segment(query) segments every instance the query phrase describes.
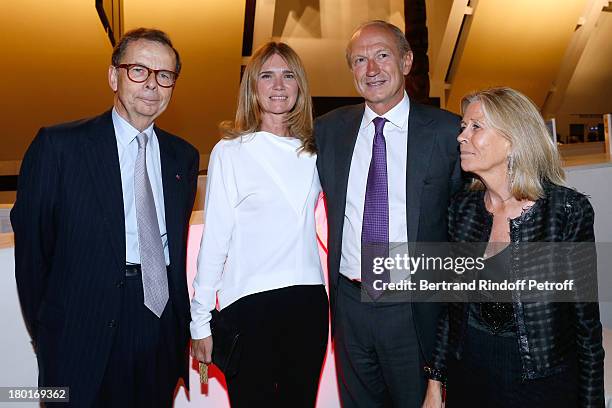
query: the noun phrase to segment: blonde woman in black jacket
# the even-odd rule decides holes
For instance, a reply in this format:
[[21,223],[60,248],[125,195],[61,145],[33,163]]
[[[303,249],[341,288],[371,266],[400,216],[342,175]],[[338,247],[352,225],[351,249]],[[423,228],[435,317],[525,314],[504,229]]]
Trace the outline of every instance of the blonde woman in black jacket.
[[[574,290],[572,301],[561,302],[530,298],[526,291],[514,291],[505,302],[498,297],[482,302],[452,303],[440,325],[435,364],[427,369],[432,391],[440,388],[446,379],[447,408],[475,406],[482,407],[604,407],[602,331],[596,299],[596,264],[594,248],[593,209],[585,196],[562,185],[564,177],[558,152],[536,107],[526,96],[510,88],[494,88],[467,95],[462,102],[462,132],[459,137],[462,169],[475,177],[469,190],[456,195],[449,210],[449,233],[451,242],[480,243],[486,262],[479,278],[514,281],[521,278],[570,277],[581,289]],[[439,405],[440,393],[429,392],[426,402]]]

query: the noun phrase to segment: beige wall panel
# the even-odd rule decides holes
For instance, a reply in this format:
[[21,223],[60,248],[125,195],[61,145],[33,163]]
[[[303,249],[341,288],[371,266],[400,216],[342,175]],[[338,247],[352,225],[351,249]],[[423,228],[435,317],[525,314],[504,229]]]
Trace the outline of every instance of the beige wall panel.
[[472,25],[452,83],[447,108],[457,112],[459,108],[460,97],[471,91],[491,86],[503,85],[516,88],[531,97],[535,103],[541,106],[552,84],[568,43],[583,9],[586,0],[563,1],[553,0],[516,0],[512,1],[500,0],[479,0],[475,9]]
[[5,38],[2,65],[5,70],[1,112],[3,131],[0,140],[0,161],[21,159],[27,147],[40,127],[78,119],[97,114],[108,108],[112,102],[112,93],[107,82],[107,68],[110,64],[111,47],[95,9],[94,1],[68,0],[42,1],[38,0],[21,0],[17,1],[3,1],[0,7],[0,37]]
[[[370,0],[364,1],[342,0],[276,0],[273,22],[274,27],[269,31],[274,39],[286,42],[293,47],[302,59],[305,65],[313,96],[357,96],[353,83],[351,74],[346,64],[345,53],[346,46],[354,29],[360,24],[371,19],[383,19],[404,28],[403,0]],[[261,16],[256,22],[255,33],[263,33],[269,28],[260,26],[269,20]],[[263,35],[256,35],[256,47],[269,40]],[[262,0],[263,5],[271,8],[271,0]]]
[[452,5],[453,5],[453,0],[426,0],[427,25],[428,29],[428,53],[430,68],[430,73],[433,69],[433,67],[437,59],[438,53],[447,24]]
[[[124,0],[125,30],[140,26],[153,26],[168,32],[181,55],[183,67],[172,102],[167,110],[157,122],[161,127],[186,139],[196,146],[203,153],[208,153],[219,139],[217,127],[220,121],[234,118],[240,75],[242,38],[245,4],[244,0],[221,1],[215,0],[183,0],[179,1],[145,0]],[[200,167],[206,167],[207,163],[202,163]]]
[[[39,127],[95,115],[111,107],[113,95],[107,83],[107,68],[110,63],[111,47],[97,15],[93,1],[65,0],[46,2],[35,0],[21,0],[2,4],[0,18],[2,37],[11,39],[3,58],[3,66],[9,67],[10,79],[4,83],[6,99],[1,110],[5,125],[0,152],[0,160],[20,160]],[[185,0],[174,2],[155,0],[126,0],[124,4],[125,29],[141,26],[152,26],[168,31],[182,55],[184,66],[172,103],[158,122],[160,126],[189,140],[203,153],[209,152],[218,138],[217,124],[223,119],[233,119],[239,82],[244,11],[244,0],[234,0],[230,2]]]
[[311,92],[313,96],[359,96],[353,85],[353,76],[347,65],[344,55],[346,44],[346,40],[322,40],[295,38],[283,38],[282,40],[286,42],[297,51],[304,63],[309,81]]
[[580,119],[570,114],[595,114],[612,112],[612,71],[610,67],[612,60],[612,43],[609,37],[612,32],[612,13],[604,12],[600,16],[596,26],[590,37],[566,91],[563,103],[556,115],[558,133],[562,135],[569,134],[569,123],[585,123],[589,125],[595,125],[603,122],[603,118],[593,119]]

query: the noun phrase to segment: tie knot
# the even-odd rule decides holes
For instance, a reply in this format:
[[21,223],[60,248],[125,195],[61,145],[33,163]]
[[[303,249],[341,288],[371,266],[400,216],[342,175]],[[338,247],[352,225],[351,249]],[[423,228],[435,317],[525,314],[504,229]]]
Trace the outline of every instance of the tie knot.
[[145,148],[147,144],[148,140],[148,136],[144,133],[139,133],[136,137],[139,149],[141,148]]
[[382,135],[384,126],[387,121],[388,120],[382,117],[377,117],[373,119],[373,122],[375,126],[375,134]]

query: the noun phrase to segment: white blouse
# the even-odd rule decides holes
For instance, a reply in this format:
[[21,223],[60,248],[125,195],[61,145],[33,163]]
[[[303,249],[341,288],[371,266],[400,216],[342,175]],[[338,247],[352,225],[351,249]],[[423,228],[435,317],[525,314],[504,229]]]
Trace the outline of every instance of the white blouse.
[[247,295],[294,285],[316,285],[324,283],[317,245],[315,225],[315,208],[321,188],[316,167],[316,155],[297,151],[301,144],[299,139],[276,136],[271,133],[260,131],[240,138],[218,142],[211,153],[208,171],[204,215],[204,225],[198,261],[198,271],[193,283],[195,293],[191,305],[191,335],[195,340],[210,336],[210,312],[218,302],[220,310]]

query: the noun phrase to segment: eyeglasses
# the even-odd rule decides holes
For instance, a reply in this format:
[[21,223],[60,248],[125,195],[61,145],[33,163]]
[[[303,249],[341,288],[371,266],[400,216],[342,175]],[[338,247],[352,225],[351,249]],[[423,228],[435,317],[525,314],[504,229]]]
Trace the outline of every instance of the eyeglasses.
[[143,83],[148,79],[151,73],[155,73],[155,80],[160,87],[168,88],[173,87],[178,77],[178,73],[167,70],[155,70],[139,64],[121,64],[115,67],[118,68],[122,68],[126,69],[128,78],[132,81],[138,83]]

